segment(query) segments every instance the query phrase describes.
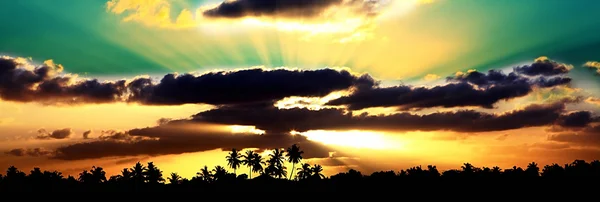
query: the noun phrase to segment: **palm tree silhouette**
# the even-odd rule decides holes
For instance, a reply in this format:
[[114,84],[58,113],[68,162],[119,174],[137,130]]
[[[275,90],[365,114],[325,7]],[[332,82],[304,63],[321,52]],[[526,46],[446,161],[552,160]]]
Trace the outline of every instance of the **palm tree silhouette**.
[[176,173],[174,172],[172,173],[171,173],[169,178],[168,179],[171,184],[180,184],[180,183],[182,179],[182,177]]
[[215,166],[215,168],[213,170],[213,176],[215,181],[217,181],[221,179],[224,179],[227,175],[228,174],[226,169],[224,167],[217,165],[219,166]]
[[99,183],[107,180],[106,177],[106,172],[102,169],[104,168],[100,167],[93,166],[91,172],[92,175],[95,181]]
[[292,163],[292,169],[290,173],[289,179],[291,179],[293,175],[295,168],[295,164],[300,163],[302,159],[302,155],[304,152],[300,150],[300,148],[295,144],[294,144],[289,148],[287,150],[286,157],[288,158],[288,162]]
[[232,149],[228,156],[226,158],[228,166],[234,170],[234,174],[237,176],[236,172],[237,168],[239,168],[242,163],[242,162],[240,159],[241,156],[240,155],[238,151],[234,148],[235,149]]
[[197,176],[201,178],[200,179],[206,182],[211,182],[212,180],[213,175],[211,169],[210,171],[206,165],[201,169],[200,168],[200,172],[197,172]]
[[255,173],[263,174],[264,169],[263,166],[264,165],[266,164],[263,160],[262,156],[260,154],[256,153],[254,153],[253,156],[251,164],[252,164],[252,172],[257,172]]
[[242,160],[242,164],[248,167],[249,167],[249,176],[250,180],[252,178],[253,166],[253,161],[255,157],[254,154],[255,154],[254,151],[249,150],[243,155],[241,156],[245,159]]
[[464,173],[473,173],[475,169],[475,168],[472,164],[468,163],[464,163],[463,167],[462,165],[461,167]]
[[139,162],[137,162],[131,170],[132,179],[137,183],[141,183],[140,184],[145,182],[145,173],[146,167],[144,166]]
[[129,170],[131,169],[125,168],[121,171],[121,174],[119,178],[124,181],[129,181],[132,177],[133,179],[133,173]]
[[539,174],[540,168],[539,168],[537,163],[533,162],[531,162],[527,167],[525,171],[526,172],[530,175],[535,177],[539,176]]
[[316,179],[321,179],[326,177],[322,174],[323,169],[321,165],[315,164],[312,168],[312,176]]
[[272,153],[269,156],[267,171],[268,174],[274,177],[281,178],[287,175],[286,167],[283,164],[285,159],[283,155],[284,151],[281,149],[274,149]]
[[298,170],[297,177],[299,180],[303,180],[307,179],[311,177],[313,173],[312,173],[313,171],[310,165],[311,164],[305,163],[303,164],[302,164],[301,168],[296,169]]
[[146,170],[144,173],[145,178],[148,183],[150,183],[155,184],[164,182],[164,177],[163,179],[162,171],[157,167],[152,163],[154,162],[148,162],[148,165]]
[[91,170],[85,170],[79,174],[79,176],[78,180],[81,182],[91,184],[98,184],[103,182],[107,180],[105,174],[107,173],[102,169],[104,168],[100,167],[93,166]]

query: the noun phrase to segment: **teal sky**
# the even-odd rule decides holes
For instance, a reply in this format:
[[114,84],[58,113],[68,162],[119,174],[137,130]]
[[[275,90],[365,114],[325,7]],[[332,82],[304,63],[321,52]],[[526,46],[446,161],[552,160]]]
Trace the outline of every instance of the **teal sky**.
[[[168,30],[149,27],[133,22],[121,22],[123,16],[107,12],[104,0],[82,1],[58,0],[54,1],[40,0],[22,1],[0,1],[0,20],[4,27],[0,35],[0,53],[16,56],[32,57],[36,61],[51,59],[64,65],[68,72],[100,76],[124,76],[181,71],[190,71],[220,68],[245,67],[257,65],[307,67],[344,66],[369,72],[370,65],[356,62],[362,55],[358,53],[344,53],[349,59],[332,62],[293,60],[287,59],[281,50],[289,44],[281,39],[281,33],[262,32],[259,37],[250,37],[243,33],[229,31],[216,35],[200,31],[200,29]],[[447,75],[457,71],[475,68],[481,70],[506,66],[531,61],[536,57],[544,55],[559,61],[579,66],[585,62],[600,60],[600,1],[588,0],[567,1],[563,0],[477,0],[441,0],[412,12],[409,16],[386,23],[381,26],[402,26],[415,32],[431,35],[458,44],[454,49],[452,57],[426,67],[432,71],[407,74],[402,78],[419,78],[430,73]],[[202,5],[204,1],[178,1],[173,5],[173,19],[182,8],[194,8]],[[589,71],[579,67],[574,74],[589,75]],[[402,50],[404,44],[391,44]],[[259,48],[266,49],[266,54],[260,55]],[[388,68],[420,68],[407,66],[399,67]],[[261,40],[250,43],[250,38]],[[387,37],[395,37],[392,31]],[[433,50],[437,47],[422,47]],[[344,44],[336,46],[354,46]],[[304,54],[300,50],[295,54]],[[338,53],[329,52],[332,56]]]

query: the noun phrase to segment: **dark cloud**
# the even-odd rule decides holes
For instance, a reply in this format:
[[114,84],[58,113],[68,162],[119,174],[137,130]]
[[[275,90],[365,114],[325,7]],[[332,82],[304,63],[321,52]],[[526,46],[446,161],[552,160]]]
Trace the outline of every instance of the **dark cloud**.
[[591,125],[581,130],[569,131],[556,134],[550,135],[548,139],[553,141],[578,144],[579,145],[591,146],[600,148],[600,125]]
[[356,85],[367,86],[375,85],[375,81],[366,74],[359,78],[347,71],[339,71],[331,69],[311,70],[290,70],[280,69],[274,70],[248,69],[230,72],[216,72],[195,76],[190,74],[178,75],[170,74],[165,76],[159,84],[153,85],[149,79],[138,79],[131,82],[128,87],[133,91],[128,101],[154,105],[175,105],[193,103],[201,103],[218,105],[231,104],[241,104],[267,102],[273,102],[291,96],[322,97],[334,91],[347,89]]
[[47,150],[42,148],[35,148],[31,149],[17,148],[19,149],[15,149],[5,152],[5,154],[10,155],[22,157],[23,156],[28,156],[37,157],[44,156],[48,156],[52,154],[52,151]]
[[50,133],[43,129],[38,130],[38,136],[35,138],[40,139],[65,139],[70,138],[73,133],[74,133],[71,128],[66,128],[62,129],[56,130]]
[[594,116],[591,112],[587,111],[579,111],[577,112],[572,112],[565,115],[556,122],[556,127],[551,128],[550,132],[555,132],[555,134],[548,135],[548,139],[552,141],[567,143],[572,143],[578,145],[590,146],[600,148],[600,116]]
[[233,1],[224,1],[216,7],[208,10],[204,12],[204,16],[211,17],[238,18],[249,16],[285,16],[312,17],[320,14],[327,8],[334,5],[341,5],[344,0],[237,0]]
[[98,139],[103,140],[118,141],[122,142],[139,141],[144,140],[144,137],[140,136],[132,136],[126,131],[106,130],[101,132],[101,134],[98,138]]
[[79,103],[99,103],[114,102],[125,91],[125,80],[111,82],[100,82],[97,80],[76,80],[75,76],[63,75],[59,75],[62,71],[62,66],[57,65],[50,63],[34,67],[24,68],[30,64],[18,59],[5,57],[0,57],[0,98],[4,100],[24,102],[30,102],[34,101],[44,103],[64,103],[68,104]]
[[293,96],[322,97],[334,91],[343,90],[356,86],[375,86],[375,81],[368,75],[357,76],[345,70],[324,69],[314,70],[293,70],[285,69],[267,70],[258,68],[230,71],[213,72],[200,75],[184,74],[180,75],[172,74],[165,75],[158,84],[147,78],[137,78],[130,81],[122,80],[101,82],[95,79],[81,80],[73,76],[62,74],[62,66],[49,63],[34,67],[22,59],[4,57],[0,59],[0,99],[23,102],[38,102],[48,104],[108,103],[109,102],[132,102],[150,105],[212,104],[217,105],[259,103],[263,102],[272,103],[283,98]]
[[170,118],[159,118],[161,119],[157,120],[157,125],[164,125],[170,122],[171,121],[173,120]]
[[562,115],[565,109],[566,101],[547,104],[536,104],[520,109],[501,114],[494,114],[479,112],[472,110],[461,110],[449,112],[439,112],[428,114],[399,113],[390,115],[370,115],[364,114],[354,115],[341,109],[331,109],[311,110],[303,108],[279,109],[274,107],[256,108],[224,107],[195,114],[192,121],[210,123],[238,125],[252,125],[269,133],[280,133],[294,130],[301,132],[311,130],[345,130],[352,129],[375,130],[404,131],[434,131],[441,130],[461,132],[474,132],[499,131],[530,127],[553,125]]
[[400,86],[388,87],[360,88],[351,94],[331,101],[326,104],[335,106],[344,105],[353,110],[357,110],[374,107],[396,107],[402,110],[418,109],[436,107],[442,107],[446,108],[457,107],[477,106],[487,108],[493,108],[493,105],[499,101],[526,96],[532,92],[534,88],[548,88],[562,85],[566,85],[571,82],[571,78],[556,77],[548,78],[542,77],[534,79],[522,76],[514,72],[506,74],[496,70],[490,70],[487,74],[473,71],[463,74],[458,74],[452,77],[447,78],[450,83],[445,85],[432,87],[416,87],[404,85]]
[[556,125],[563,127],[569,127],[567,128],[576,127],[583,127],[587,126],[597,118],[593,117],[592,113],[588,111],[578,111],[576,112],[569,113],[560,117],[557,121]]
[[89,139],[90,134],[92,134],[92,130],[87,130],[89,131],[85,131],[83,134],[83,139]]
[[328,157],[330,150],[322,144],[310,141],[302,136],[295,136],[287,134],[267,135],[243,134],[234,134],[224,131],[220,131],[202,130],[202,125],[194,124],[171,123],[169,124],[155,127],[131,130],[126,133],[113,133],[112,137],[117,136],[121,138],[105,138],[97,141],[73,144],[61,147],[56,150],[56,155],[52,158],[67,160],[75,160],[123,156],[183,154],[182,153],[198,152],[218,149],[229,150],[232,148],[243,149],[252,148],[267,149],[288,147],[293,144],[298,144],[304,152],[304,158],[319,158]]
[[375,16],[379,14],[382,8],[386,7],[391,2],[384,0],[236,0],[234,1],[225,1],[214,8],[207,10],[202,14],[206,17],[215,18],[231,18],[254,17],[259,17],[263,16],[274,17],[308,18],[315,17],[327,17],[333,15],[330,13],[325,13],[325,11],[335,5],[337,9],[346,9],[356,15],[366,17]]
[[437,86],[432,88],[424,87],[401,86],[382,88],[365,88],[357,90],[353,94],[336,99],[329,102],[326,104],[336,106],[345,105],[352,110],[357,110],[374,107],[397,107],[402,110],[429,108],[430,107],[444,107],[449,108],[454,107],[475,106],[479,106],[487,108],[492,108],[495,103],[499,101],[524,96],[530,93],[532,89],[528,83],[516,83],[510,85],[496,86],[485,89],[478,89],[474,86],[465,83],[449,84],[442,86]]
[[568,73],[572,68],[571,66],[553,61],[545,57],[541,57],[537,59],[536,58],[535,62],[529,65],[519,66],[514,68],[515,72],[529,76],[536,76],[540,75],[545,76],[553,76]]

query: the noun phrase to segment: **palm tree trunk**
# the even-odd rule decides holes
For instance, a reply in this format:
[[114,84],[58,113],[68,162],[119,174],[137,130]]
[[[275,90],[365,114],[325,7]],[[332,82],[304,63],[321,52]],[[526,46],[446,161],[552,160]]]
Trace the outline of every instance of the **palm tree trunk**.
[[291,180],[291,178],[293,175],[295,168],[295,163],[293,163],[292,170],[291,169],[289,180]]
[[252,166],[248,167],[250,168],[249,177],[249,179],[252,179]]

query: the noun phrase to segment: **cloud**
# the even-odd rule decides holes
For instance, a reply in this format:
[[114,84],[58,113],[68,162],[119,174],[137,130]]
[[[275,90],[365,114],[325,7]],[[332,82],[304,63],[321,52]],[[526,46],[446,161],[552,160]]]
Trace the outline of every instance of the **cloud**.
[[579,145],[596,147],[600,150],[600,116],[595,116],[590,113],[592,112],[583,111],[578,112],[573,112],[568,114],[558,121],[559,128],[553,128],[552,132],[557,132],[554,134],[549,135],[548,139],[552,141],[568,143],[573,143]]
[[99,103],[114,102],[125,91],[125,81],[107,82],[100,82],[96,79],[86,80],[77,80],[75,75],[60,75],[63,69],[62,66],[54,64],[52,61],[48,61],[41,65],[35,66],[25,59],[2,56],[0,59],[0,98],[4,100],[23,102],[30,102],[34,101],[42,103]]
[[293,136],[289,134],[265,135],[245,134],[233,133],[226,131],[218,131],[205,128],[203,131],[203,125],[184,123],[168,123],[170,124],[160,126],[130,130],[122,136],[134,137],[129,139],[123,138],[106,138],[90,142],[78,143],[61,147],[56,150],[56,154],[51,158],[66,160],[78,160],[108,157],[148,155],[158,155],[177,154],[206,151],[218,149],[230,150],[232,148],[242,149],[251,148],[268,149],[288,147],[293,144],[298,144],[305,152],[305,158],[321,158],[328,157],[331,150],[319,143],[310,141],[302,136]]
[[431,3],[431,0],[405,0],[401,1],[385,0],[240,0],[234,1],[230,0],[218,2],[205,2],[198,6],[189,4],[184,1],[156,0],[109,0],[106,4],[106,11],[120,16],[124,22],[136,22],[141,23],[149,27],[167,29],[208,29],[219,32],[227,33],[229,27],[236,27],[236,30],[249,31],[264,30],[269,31],[292,32],[302,40],[310,40],[317,36],[324,40],[329,40],[333,43],[348,43],[361,41],[374,38],[375,30],[383,19],[403,15],[419,5]]
[[90,130],[87,130],[89,131],[85,131],[82,136],[83,136],[83,139],[88,139],[91,137],[89,137],[92,133],[94,131]]
[[[205,11],[204,15],[208,17],[216,17],[237,18],[249,16],[280,16],[303,17],[312,17],[321,14],[326,9],[335,5],[342,5],[343,0],[236,0],[234,1],[224,1],[216,7]],[[367,4],[365,1],[365,7]]]
[[427,74],[424,78],[425,81],[431,81],[436,80],[440,78],[441,78],[441,76],[434,74]]
[[593,116],[591,112],[587,111],[576,111],[578,112],[574,112],[566,114],[562,116],[557,120],[557,124],[558,126],[571,128],[584,127],[593,122],[597,118]]
[[582,130],[577,131],[565,132],[551,135],[547,138],[552,141],[563,142],[568,143],[572,143],[580,145],[589,146],[600,148],[600,125],[596,125],[592,126],[588,126]]
[[140,77],[127,81],[123,80],[99,82],[95,79],[78,79],[74,76],[61,74],[63,67],[49,63],[38,66],[31,65],[28,61],[17,58],[4,57],[0,59],[0,99],[21,102],[36,102],[48,104],[72,104],[122,102],[130,102],[153,105],[211,104],[215,105],[272,102],[291,96],[321,97],[335,91],[344,90],[359,85],[372,86],[376,82],[368,75],[356,75],[346,70],[327,69],[307,70],[297,70],[280,68],[271,70],[256,68],[228,71],[211,72],[199,75],[189,74],[167,74],[157,83],[150,78]]
[[598,105],[600,106],[600,98],[588,97],[590,98],[588,98],[585,100],[586,102],[591,104]]
[[584,67],[586,67],[593,70],[596,70],[597,73],[600,74],[600,62],[593,61],[589,61],[584,64]]
[[344,90],[357,85],[372,86],[375,82],[369,75],[357,76],[345,70],[324,69],[316,70],[297,70],[277,69],[273,70],[255,69],[246,69],[247,70],[213,72],[197,76],[189,74],[180,75],[168,74],[157,84],[153,84],[150,79],[141,78],[132,81],[128,86],[132,92],[128,99],[131,102],[138,102],[151,105],[176,105],[192,103],[201,103],[218,105],[229,104],[242,104],[268,102],[273,102],[291,96],[314,97],[321,97],[335,91]]
[[402,110],[418,109],[436,107],[442,107],[446,108],[457,107],[477,106],[487,108],[493,108],[494,104],[502,100],[507,100],[525,96],[533,92],[534,88],[548,88],[556,86],[567,85],[571,82],[571,78],[556,77],[548,78],[544,77],[532,78],[520,75],[514,72],[507,74],[497,70],[491,70],[486,74],[473,70],[466,73],[458,73],[454,76],[446,78],[450,83],[445,85],[430,87],[415,87],[406,85],[387,87],[360,88],[351,94],[331,101],[326,104],[337,106],[344,105],[353,110],[357,110],[375,107],[397,107]]
[[43,156],[48,156],[52,154],[52,151],[44,149],[45,148],[35,148],[31,149],[17,148],[19,149],[15,149],[5,152],[5,154],[10,155],[21,157],[24,156],[38,157]]
[[361,114],[355,115],[340,109],[309,110],[305,108],[280,109],[273,107],[252,108],[244,107],[224,107],[210,110],[196,114],[191,121],[203,123],[209,123],[233,125],[252,125],[261,130],[265,130],[267,134],[274,134],[292,131],[303,132],[311,130],[351,130],[406,131],[444,131],[467,132],[501,131],[528,127],[549,126],[554,125],[556,121],[563,119],[566,101],[546,104],[533,104],[524,108],[498,114],[483,113],[472,110],[461,110],[450,112],[438,112],[420,115],[405,112],[388,115],[373,115]]
[[159,118],[161,119],[157,120],[157,125],[164,125],[168,123],[174,119],[168,118]]
[[508,134],[504,134],[499,136],[496,138],[496,140],[501,141],[503,141],[507,139],[509,135]]
[[50,133],[43,129],[38,130],[39,135],[35,138],[40,139],[66,139],[71,137],[74,133],[71,128],[66,128],[62,129],[56,130]]
[[540,75],[547,76],[553,76],[568,73],[573,67],[573,66],[565,64],[560,63],[553,61],[546,57],[539,57],[530,65],[515,67],[514,71],[518,73],[530,76],[536,76]]

